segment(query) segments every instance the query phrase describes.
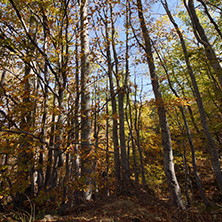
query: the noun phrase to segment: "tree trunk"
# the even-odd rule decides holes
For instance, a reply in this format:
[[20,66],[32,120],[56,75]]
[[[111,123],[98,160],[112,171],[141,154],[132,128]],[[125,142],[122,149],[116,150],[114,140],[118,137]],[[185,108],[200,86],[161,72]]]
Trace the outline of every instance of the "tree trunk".
[[136,143],[139,153],[140,159],[140,163],[142,178],[142,182],[144,186],[146,183],[145,174],[145,170],[144,166],[143,157],[142,149],[140,143],[140,132],[141,128],[140,119],[141,115],[142,101],[141,102],[139,109],[139,114],[137,111],[138,108],[137,107],[136,100],[137,102],[137,91],[136,91],[137,89],[135,88],[135,97],[134,101],[135,115],[134,127],[136,132]]
[[212,163],[214,171],[220,191],[222,191],[222,174],[221,174],[219,158],[216,145],[214,140],[210,132],[207,121],[206,114],[204,109],[202,100],[198,87],[192,68],[190,64],[189,58],[187,50],[183,36],[179,29],[178,25],[175,22],[169,11],[166,6],[166,2],[165,0],[164,6],[172,23],[173,24],[178,35],[180,39],[181,44],[185,58],[186,65],[191,79],[195,94],[198,107],[200,113],[202,126],[204,130],[208,143],[212,158]]
[[92,180],[91,175],[92,171],[91,144],[91,128],[92,128],[91,124],[90,113],[91,107],[89,78],[90,74],[89,50],[88,22],[88,0],[81,0],[80,7],[80,19],[81,25],[80,29],[81,31],[80,35],[81,41],[81,176],[86,180],[85,184],[88,186],[84,192],[84,198],[87,200],[91,200],[92,194]]
[[106,54],[107,58],[108,68],[107,74],[109,79],[109,84],[111,97],[112,111],[113,133],[114,152],[114,156],[115,178],[115,192],[118,194],[120,191],[120,182],[121,178],[120,173],[120,167],[119,150],[118,133],[118,129],[117,124],[118,126],[117,117],[117,108],[115,96],[113,80],[112,71],[112,65],[110,47],[110,40],[107,21],[108,21],[107,16],[106,17],[105,31],[106,33]]
[[115,76],[117,81],[118,99],[119,122],[119,137],[120,141],[121,159],[121,170],[122,178],[121,182],[122,188],[121,186],[121,191],[124,191],[124,188],[127,186],[129,178],[129,173],[127,156],[126,149],[125,131],[125,127],[124,108],[124,104],[125,86],[125,82],[123,87],[121,87],[120,82],[120,75],[118,67],[119,65],[118,57],[117,55],[114,36],[115,36],[115,30],[113,18],[112,13],[113,15],[112,7],[110,3],[111,24],[112,30],[111,34],[112,38],[112,45],[113,53],[115,64]]
[[[109,186],[110,188],[109,181],[109,170],[110,166],[109,153],[109,115],[108,100],[108,96],[106,93],[106,113],[107,117],[106,122],[106,188],[105,186],[106,192],[106,196],[109,196]],[[107,80],[106,87],[108,93],[108,82]]]
[[[75,74],[75,89],[76,95],[75,99],[74,112],[74,118],[73,123],[75,132],[74,133],[74,143],[75,141],[74,148],[74,154],[72,154],[73,165],[74,175],[75,180],[78,180],[80,175],[79,176],[80,170],[80,154],[79,149],[80,129],[79,120],[78,113],[79,115],[80,97],[80,92],[79,87],[80,89],[79,82],[79,58],[78,47],[78,43],[76,43],[75,48],[75,63],[76,67]],[[77,188],[74,192],[74,201],[76,204],[79,203],[80,194],[78,189]],[[78,42],[78,37],[77,32],[75,33],[76,37],[76,42]],[[78,29],[78,23],[77,25],[77,31]]]
[[[44,160],[45,144],[42,144],[40,148],[39,160],[38,175],[37,184],[38,182],[38,193],[44,186],[44,177],[43,166]],[[43,107],[42,124],[42,128],[40,137],[42,141],[45,141],[46,134],[45,123],[46,125],[47,115],[47,111],[48,93],[48,88],[45,84],[44,89],[44,96]],[[48,84],[48,75],[47,64],[45,63],[44,75],[44,79],[47,84]]]
[[203,5],[204,9],[204,10],[210,21],[214,26],[214,27],[221,39],[222,41],[222,33],[219,28],[217,24],[213,19],[208,10],[207,6],[203,0],[197,0]]
[[[52,148],[54,148],[54,144],[55,140],[54,142],[55,134],[54,136],[55,128],[55,114],[53,111],[51,123],[51,127],[49,143],[49,147],[47,161],[46,173],[45,180],[45,188],[48,188],[46,187],[51,186],[52,168],[52,159],[53,159],[52,155],[53,153]],[[53,109],[55,109],[55,96],[54,94],[53,103]]]
[[205,49],[206,55],[214,71],[218,78],[220,85],[221,90],[222,88],[222,69],[214,50],[209,42],[204,30],[202,26],[199,21],[198,17],[196,13],[193,0],[188,0],[188,4],[187,6],[186,0],[183,0],[185,6],[188,12],[191,19],[192,24],[194,33],[196,38],[197,38],[198,42],[202,44],[203,45]]
[[[127,102],[129,109],[128,113],[126,109],[126,120],[128,125],[129,131],[130,132],[129,135],[131,142],[133,154],[133,168],[135,179],[135,181],[138,185],[139,181],[138,170],[138,166],[136,156],[136,149],[135,142],[133,134],[133,121],[132,116],[131,103],[129,95],[129,92],[127,92]],[[127,153],[129,153],[128,158],[129,159],[130,152]],[[129,116],[128,118],[128,114],[129,112]],[[130,147],[131,146],[129,146],[128,151]],[[135,117],[136,119],[136,116]]]
[[156,74],[155,67],[154,63],[150,37],[146,26],[144,17],[143,12],[141,0],[137,0],[138,14],[139,19],[145,45],[144,49],[146,54],[147,59],[150,72],[151,80],[153,89],[158,110],[159,121],[161,128],[162,140],[164,159],[164,167],[168,185],[170,192],[171,200],[174,205],[182,209],[185,209],[185,207],[182,199],[180,187],[177,180],[174,167],[173,156],[170,131],[166,115],[166,112],[159,87],[158,78]]
[[62,167],[62,166],[64,162],[64,157],[63,152],[61,148],[64,128],[63,125],[64,119],[64,115],[62,112],[63,107],[64,103],[64,90],[60,85],[59,88],[59,95],[57,99],[58,99],[58,105],[60,112],[57,118],[57,120],[55,126],[55,136],[54,155],[54,161],[51,178],[51,184],[52,188],[57,186],[58,172],[59,168]]

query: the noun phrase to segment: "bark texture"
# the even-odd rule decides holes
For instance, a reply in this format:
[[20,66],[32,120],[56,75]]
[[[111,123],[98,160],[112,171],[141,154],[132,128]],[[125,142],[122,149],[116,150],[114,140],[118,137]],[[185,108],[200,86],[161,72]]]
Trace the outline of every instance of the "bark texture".
[[81,160],[81,176],[85,178],[87,187],[84,193],[84,197],[86,200],[90,200],[92,196],[92,179],[90,175],[92,173],[91,158],[90,151],[91,153],[91,125],[90,112],[91,108],[90,91],[89,77],[90,73],[89,51],[89,47],[88,24],[88,14],[87,10],[88,6],[88,0],[81,0],[80,10],[81,32],[80,36],[81,40],[81,155],[82,153]]

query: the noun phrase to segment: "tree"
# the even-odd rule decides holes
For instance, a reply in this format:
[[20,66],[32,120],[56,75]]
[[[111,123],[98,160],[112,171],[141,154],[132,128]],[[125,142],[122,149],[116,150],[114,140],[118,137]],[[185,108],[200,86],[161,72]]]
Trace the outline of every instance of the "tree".
[[203,45],[205,49],[206,55],[212,67],[218,78],[220,84],[220,88],[222,88],[222,69],[215,52],[213,48],[209,42],[204,30],[200,22],[196,13],[193,0],[188,0],[188,4],[186,3],[187,1],[183,0],[184,4],[188,12],[191,19],[194,34],[199,43]]
[[142,32],[143,37],[145,44],[143,48],[145,52],[150,72],[151,80],[154,93],[158,109],[158,114],[161,128],[162,136],[162,140],[164,159],[164,167],[171,198],[173,204],[182,209],[186,208],[185,207],[182,200],[180,188],[178,183],[176,177],[173,160],[173,155],[171,141],[171,137],[169,128],[166,116],[164,104],[161,93],[159,87],[158,78],[155,71],[155,68],[151,46],[151,40],[146,26],[145,21],[143,14],[142,4],[140,0],[137,0],[138,15]]
[[82,0],[80,4],[80,20],[81,24],[80,27],[81,32],[80,36],[81,42],[81,175],[86,181],[87,187],[84,193],[86,199],[90,201],[92,193],[91,180],[91,162],[91,133],[90,104],[90,88],[89,81],[90,71],[89,52],[89,48],[88,25],[88,16],[87,12],[88,4],[88,0]]
[[[202,182],[197,171],[196,158],[195,149],[192,137],[188,123],[184,110],[182,105],[179,105],[180,112],[181,112],[184,123],[186,129],[187,135],[190,145],[191,149],[192,157],[193,170],[198,188],[202,199],[206,205],[207,206],[211,205],[210,204],[207,199],[202,186]],[[166,64],[164,62],[165,58],[164,60],[162,59],[161,58],[157,50],[156,49],[158,57],[159,58],[166,73],[169,87],[177,98],[181,98],[180,97],[174,88],[170,78]],[[162,4],[169,18],[173,24],[177,24],[176,23],[171,14],[169,10],[168,5],[166,1],[161,1]],[[178,26],[174,25],[177,26],[174,28],[178,29]],[[185,158],[187,157],[184,154]],[[186,164],[185,167],[187,168]],[[187,172],[186,173],[187,175]]]
[[215,175],[217,179],[220,190],[221,190],[222,186],[222,177],[220,169],[220,164],[216,145],[212,136],[209,129],[205,112],[201,96],[199,90],[193,71],[192,67],[191,67],[187,49],[185,43],[183,36],[178,27],[178,26],[170,13],[169,9],[168,9],[166,1],[162,2],[170,20],[174,26],[177,33],[180,39],[181,44],[185,58],[186,65],[189,72],[189,75],[191,79],[194,90],[197,100],[197,102],[199,110],[201,117],[201,122],[209,145],[212,158],[212,163],[214,170]]

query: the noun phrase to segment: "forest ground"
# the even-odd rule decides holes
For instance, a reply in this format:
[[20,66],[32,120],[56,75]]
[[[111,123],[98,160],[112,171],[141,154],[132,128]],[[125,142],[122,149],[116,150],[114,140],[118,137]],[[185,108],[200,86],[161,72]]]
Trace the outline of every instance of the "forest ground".
[[196,222],[201,221],[208,221],[212,222],[215,221],[219,222],[222,221],[222,206],[220,207],[221,202],[222,204],[222,198],[220,204],[212,202],[212,207],[207,209],[203,204],[198,204],[197,207],[191,207],[186,209],[182,211],[178,209],[171,205],[168,199],[164,199],[156,195],[153,191],[146,187],[138,186],[130,188],[127,195],[121,196],[111,196],[106,198],[102,200],[94,201],[90,203],[72,207],[67,209],[62,213],[66,216],[57,216],[51,217],[48,215],[39,221],[80,221],[84,222],[88,221],[111,222],[117,221],[126,222],[155,222],[160,221],[179,222],[192,221]]
[[[117,221],[124,222],[154,222],[161,221],[178,222],[192,221],[196,222],[203,221],[218,222],[222,221],[222,199],[220,195],[215,193],[212,198],[217,198],[216,203],[211,199],[212,207],[207,209],[203,204],[200,204],[196,198],[196,207],[191,207],[182,211],[172,206],[168,199],[162,198],[146,187],[132,185],[128,190],[127,195],[107,197],[101,200],[93,201],[86,204],[77,205],[67,208],[59,215],[54,213],[45,215],[38,216],[26,221],[61,221],[77,221],[84,222],[88,221],[109,222],[113,222]],[[10,212],[4,214],[0,214],[0,221],[23,221],[21,220],[15,220]]]

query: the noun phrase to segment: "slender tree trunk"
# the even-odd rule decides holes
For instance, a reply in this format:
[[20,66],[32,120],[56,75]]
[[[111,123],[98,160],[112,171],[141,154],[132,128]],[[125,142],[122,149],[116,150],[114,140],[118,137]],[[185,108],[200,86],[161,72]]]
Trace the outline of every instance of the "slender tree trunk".
[[[109,156],[109,116],[108,99],[108,94],[106,94],[106,117],[107,115],[106,122],[106,180],[107,178],[106,183],[106,196],[109,196],[109,170],[110,166],[109,161],[110,163]],[[108,82],[107,80],[106,87],[108,93]]]
[[[131,103],[129,95],[129,92],[127,92],[127,102],[129,109],[127,114],[127,109],[126,112],[126,119],[128,126],[130,134],[129,136],[131,141],[132,148],[133,154],[133,170],[135,178],[135,181],[138,185],[139,181],[138,166],[136,156],[136,148],[134,140],[133,131],[133,121],[132,116]],[[130,147],[130,145],[128,149],[129,151]],[[129,115],[129,117],[128,117],[128,113],[130,114]],[[130,156],[130,151],[129,154]],[[129,160],[129,155],[128,158]]]
[[198,134],[200,133],[200,129],[199,129],[194,117],[193,112],[191,106],[187,106],[188,111],[193,125],[195,129]]
[[[186,206],[189,207],[191,206],[191,202],[189,192],[188,186],[189,182],[189,178],[188,171],[187,161],[186,150],[185,142],[182,138],[183,155],[183,162],[185,174],[185,192],[187,201]],[[181,127],[180,126],[182,133],[182,137],[184,136],[183,133],[183,131]]]
[[118,129],[117,124],[118,126],[117,117],[117,111],[115,95],[114,91],[112,75],[111,74],[111,69],[110,72],[108,70],[109,82],[111,95],[112,111],[113,129],[113,134],[114,152],[115,172],[115,187],[116,193],[119,193],[120,191],[120,183],[121,179],[120,174],[120,167],[119,150],[118,133]]
[[207,59],[204,60],[204,61],[206,65],[207,69],[207,72],[206,70],[209,80],[212,81],[213,85],[215,89],[214,89],[217,94],[219,94],[219,95],[222,99],[222,93],[221,95],[222,89],[221,90],[220,86],[218,82],[215,78],[213,72],[212,74],[211,66],[210,68],[209,63]]
[[206,4],[203,0],[198,0],[202,5],[204,8],[204,10],[210,21],[214,26],[214,27],[221,39],[222,41],[222,33],[219,28],[217,24],[212,17],[209,12]]
[[200,195],[206,206],[210,206],[210,204],[206,197],[205,193],[203,189],[201,178],[200,178],[197,170],[196,159],[195,149],[194,146],[191,134],[186,118],[185,114],[182,107],[181,106],[179,107],[182,114],[183,118],[187,133],[189,142],[191,147],[192,159],[193,170],[195,177],[196,181],[200,194]]
[[138,89],[135,89],[135,97],[134,101],[135,115],[134,127],[136,132],[136,143],[139,153],[140,159],[140,163],[142,178],[142,182],[144,186],[146,184],[145,175],[145,170],[144,166],[143,157],[142,149],[140,143],[140,130],[141,126],[140,121],[141,116],[142,100],[139,108],[139,114],[137,110],[138,110],[138,109],[136,101],[137,103],[137,92],[136,90]]
[[110,3],[110,8],[112,32],[111,31],[112,41],[112,45],[113,53],[115,64],[115,76],[117,80],[118,100],[119,121],[119,137],[120,141],[121,159],[121,170],[122,178],[121,185],[122,183],[121,191],[124,192],[126,186],[127,186],[129,178],[129,173],[127,156],[126,149],[125,129],[124,107],[125,84],[125,82],[123,87],[121,87],[120,82],[120,77],[119,68],[118,70],[119,63],[117,54],[116,49],[114,35],[115,37],[115,30],[113,18],[112,13],[113,15],[112,7]]
[[[48,94],[48,88],[47,86],[49,82],[48,79],[48,67],[46,59],[45,58],[44,65],[44,80],[47,85],[44,85],[44,97],[43,108],[42,125],[42,129],[41,134],[40,136],[42,140],[45,140],[46,135],[46,131],[45,126],[47,118],[47,112]],[[43,168],[44,158],[45,146],[43,143],[41,146],[39,161],[38,177],[37,181],[38,185],[38,193],[44,186],[44,175]],[[47,37],[48,33],[47,32],[47,21],[45,17],[46,16],[43,16],[43,20],[44,40],[43,48],[44,52],[47,52]]]
[[[61,48],[61,62],[62,82],[62,86],[65,90],[67,87],[66,88],[67,78],[67,72],[69,57],[69,41],[68,37],[69,21],[70,17],[69,16],[69,1],[65,0],[62,5],[62,7],[64,15],[62,22],[63,24],[61,28],[61,33],[62,33],[64,29],[64,41],[62,41]],[[69,187],[67,183],[70,179],[71,173],[71,169],[70,158],[71,160],[70,149],[66,154],[66,158],[65,167],[66,171],[65,175],[63,179],[63,204],[65,204],[67,196],[67,192],[69,192]],[[71,125],[72,118],[69,116],[73,114],[69,112],[70,113],[67,116],[67,125],[70,129]],[[69,101],[71,97],[70,93],[68,96],[68,100],[65,104],[65,100],[64,103],[65,109],[68,110],[69,105]],[[70,137],[70,131],[68,134],[68,138],[70,138],[66,144],[66,148],[70,147],[71,138]],[[62,124],[63,125],[64,124],[64,120],[63,119]],[[61,135],[64,137],[65,139],[65,135]],[[73,134],[72,132],[72,136],[73,138]]]
[[[57,186],[58,172],[59,168],[62,167],[62,166],[64,162],[64,156],[61,147],[63,139],[63,130],[64,132],[63,124],[64,120],[62,119],[64,118],[63,113],[60,113],[57,118],[57,120],[55,126],[55,136],[54,155],[54,162],[52,172],[52,181],[51,179],[52,184],[52,188]],[[64,96],[64,89],[60,87],[59,89],[58,104],[59,109],[61,110],[63,109],[64,101],[63,102]]]
[[[74,143],[75,141],[74,148],[74,154],[72,154],[73,166],[74,173],[74,177],[76,181],[79,179],[80,165],[80,154],[79,150],[80,128],[79,119],[78,114],[79,116],[80,97],[80,92],[79,87],[80,89],[79,78],[79,62],[78,43],[78,37],[77,32],[75,34],[76,38],[75,53],[75,63],[76,67],[75,74],[75,90],[76,94],[74,108],[74,118],[73,123],[75,132],[74,133]],[[79,203],[80,194],[78,189],[77,188],[74,192],[74,201],[76,204]],[[78,23],[77,25],[77,29],[78,31]]]
[[[110,47],[110,42],[111,42],[108,29],[108,23],[106,22],[105,26],[106,38],[106,54],[107,58],[108,68],[107,74],[109,79],[109,84],[111,97],[112,111],[113,133],[114,153],[114,157],[115,177],[115,190],[117,194],[120,192],[120,182],[121,178],[120,173],[120,167],[119,150],[118,133],[118,129],[117,124],[118,126],[117,117],[117,108],[115,96],[113,80],[112,71],[112,65]],[[108,21],[107,17],[106,20],[107,22]]]
[[[47,164],[45,180],[45,188],[48,188],[46,187],[51,186],[52,169],[52,165],[53,153],[52,148],[54,148],[55,140],[55,134],[54,136],[55,128],[55,114],[53,111],[51,123],[51,127],[49,143],[49,147],[47,160]],[[55,109],[55,97],[54,95],[53,102],[53,109]]]
[[[43,143],[40,148],[39,160],[38,175],[37,184],[38,182],[38,193],[44,186],[44,175],[43,168],[44,158],[45,146]],[[47,110],[48,92],[48,88],[45,84],[44,89],[44,96],[43,109],[42,124],[42,128],[40,137],[42,141],[44,141],[46,136],[46,131],[45,127],[47,116]],[[44,79],[47,84],[48,84],[48,75],[47,64],[45,63],[44,75]]]
[[[93,130],[94,130],[93,134],[94,140],[94,150],[93,167],[93,173],[94,175],[92,185],[93,183],[93,190],[95,194],[95,200],[98,199],[99,196],[97,190],[98,190],[97,175],[97,159],[99,143],[99,133],[100,127],[98,123],[97,123],[99,115],[99,110],[98,106],[99,102],[99,99],[97,95],[98,89],[98,80],[96,80],[94,84],[94,111],[95,109],[94,113],[93,126],[94,124]],[[104,192],[103,191],[100,195],[103,199]],[[105,183],[104,186],[102,190],[104,191],[105,189]],[[93,101],[92,102],[93,104]]]
[[186,0],[183,0],[185,6],[188,12],[191,19],[192,24],[194,33],[196,38],[197,38],[198,42],[202,44],[203,45],[205,49],[206,55],[214,71],[218,78],[220,84],[220,88],[222,88],[222,69],[215,52],[210,43],[201,24],[200,23],[197,15],[195,9],[193,0],[188,0],[188,4],[187,6]]
[[80,29],[81,31],[80,35],[81,41],[81,177],[85,178],[87,187],[84,193],[84,198],[87,200],[91,200],[92,196],[92,180],[91,175],[92,171],[91,144],[91,130],[92,126],[91,125],[90,112],[91,108],[90,99],[90,89],[89,80],[90,72],[89,51],[89,47],[88,24],[88,0],[81,0],[80,7],[80,19],[81,25]]
[[[69,181],[70,177],[70,154],[69,150],[66,154],[65,163],[65,176],[63,180],[63,196],[62,205],[65,204],[67,198],[67,194],[69,191],[68,183],[67,182]],[[67,146],[71,145],[68,142]]]
[[208,143],[210,151],[212,158],[212,163],[214,171],[220,191],[222,191],[222,174],[221,174],[219,158],[216,145],[214,140],[210,132],[207,121],[206,114],[204,109],[202,100],[197,84],[192,68],[190,64],[189,58],[187,50],[183,36],[178,27],[178,26],[171,15],[170,12],[167,7],[166,0],[163,4],[165,8],[170,20],[174,26],[177,33],[180,39],[181,44],[185,58],[185,60],[187,67],[192,83],[196,97],[196,99],[201,118],[202,127],[203,127]]
[[151,40],[148,32],[143,14],[143,12],[141,0],[137,0],[138,14],[139,19],[145,45],[144,49],[146,54],[147,59],[150,72],[151,80],[153,89],[158,110],[159,121],[160,123],[162,136],[162,140],[164,159],[164,167],[168,185],[170,192],[171,200],[174,205],[182,209],[185,209],[185,207],[182,199],[180,187],[177,180],[174,167],[173,156],[170,131],[166,115],[166,112],[159,87],[158,78],[156,74],[151,45]]

